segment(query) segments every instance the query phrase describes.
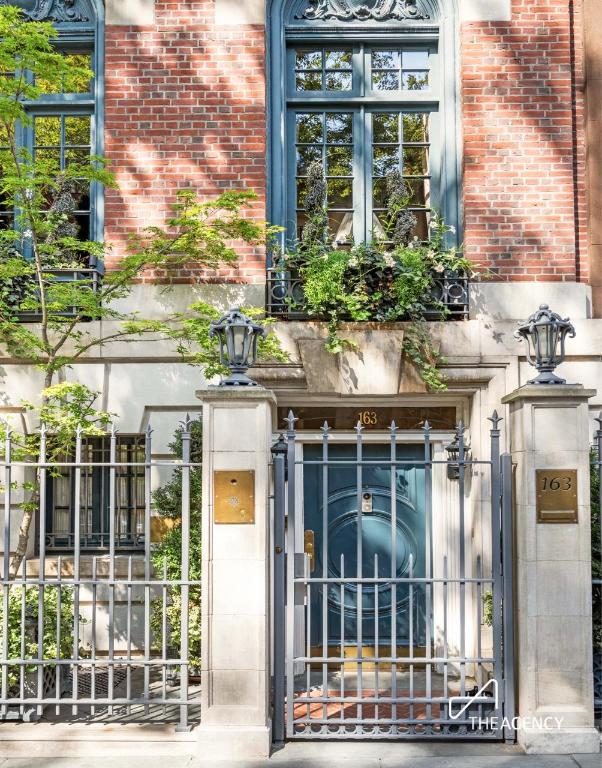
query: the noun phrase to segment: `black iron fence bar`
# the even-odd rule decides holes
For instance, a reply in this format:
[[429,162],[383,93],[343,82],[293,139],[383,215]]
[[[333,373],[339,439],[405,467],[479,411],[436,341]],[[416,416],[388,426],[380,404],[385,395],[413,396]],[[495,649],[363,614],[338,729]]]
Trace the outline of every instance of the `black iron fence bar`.
[[[10,462],[12,457],[11,432],[7,429],[4,452],[8,463],[4,467],[4,482],[5,494],[4,502],[3,577],[10,573],[10,550],[11,492],[12,484],[11,473],[12,467]],[[1,660],[5,661],[8,656],[9,630],[9,588],[3,584],[2,646]],[[2,678],[1,693],[2,699],[6,699],[8,692],[8,671],[6,666],[2,666]],[[0,711],[2,715],[6,715],[7,708],[3,705]]]
[[[38,622],[37,626],[38,638],[38,659],[44,659],[44,587],[40,586],[38,590]],[[41,513],[38,517],[39,533],[39,574],[45,574],[46,515]],[[46,510],[46,468],[40,466],[39,473],[39,510]],[[43,424],[40,431],[39,460],[44,463],[46,459],[46,431]],[[37,694],[40,699],[43,695],[43,668],[38,666],[37,683]],[[38,706],[37,711],[38,718],[44,713],[42,707]],[[25,587],[22,591],[23,602],[25,600]],[[24,567],[24,580],[26,576],[26,561]],[[22,641],[26,634],[22,631]],[[26,626],[22,620],[21,627]],[[26,655],[22,653],[22,658]],[[6,571],[3,576],[6,577]]]
[[[490,432],[492,468],[491,477],[491,530],[492,562],[496,563],[498,567],[493,569],[495,576],[492,587],[492,615],[494,659],[494,669],[496,674],[501,673],[502,669],[502,573],[501,506],[502,498],[500,452],[500,431],[499,426],[501,419],[495,410],[490,418],[492,427]],[[500,715],[500,711],[496,711],[496,716]]]
[[[180,669],[180,697],[182,701],[186,701],[188,697],[188,685],[189,667],[188,663],[189,635],[189,586],[184,582],[190,575],[190,467],[186,465],[190,462],[191,440],[189,421],[187,417],[184,431],[182,433],[182,447],[183,467],[181,473],[182,484],[181,505],[181,574],[184,580],[181,586],[181,596],[180,633],[182,647],[187,650]],[[189,731],[188,720],[188,709],[186,705],[182,705],[180,709],[180,721],[176,731]],[[167,609],[165,602],[163,607],[164,615]],[[148,520],[150,531],[150,508]],[[150,540],[147,545],[150,553]]]
[[[430,438],[430,426],[428,420],[424,424],[423,430],[424,434],[425,505],[425,537],[426,541],[425,554],[425,569],[427,581],[425,581],[425,600],[426,604],[425,611],[426,636],[425,640],[427,660],[432,656],[431,634],[433,614],[434,592],[434,584],[431,580],[433,560],[432,525],[432,462]],[[432,665],[426,665],[426,694],[428,698],[432,695]],[[431,705],[426,706],[426,719],[430,719],[432,715]]]
[[[330,718],[326,719],[310,717],[300,717],[295,719],[294,726],[307,725],[352,725],[363,726],[363,730],[356,734],[345,732],[345,738],[351,738],[356,737],[363,738],[367,735],[372,735],[376,738],[387,738],[404,735],[401,730],[396,734],[381,733],[371,734],[364,729],[386,725],[396,725],[400,728],[411,726],[453,726],[458,727],[458,720],[444,718],[420,719],[405,718],[401,721],[390,718],[382,718],[378,720],[374,718]],[[497,729],[486,730],[477,728],[479,724],[475,724],[475,732],[481,732],[488,735],[492,738],[496,738]],[[468,733],[446,733],[445,738],[467,739]],[[301,733],[295,733],[295,738],[299,737],[312,738],[315,734],[310,732],[305,734]],[[469,720],[462,725],[470,725]],[[436,738],[440,740],[440,736],[433,734]],[[329,730],[323,732],[332,735]],[[411,736],[416,736],[415,731]]]
[[[376,656],[345,657],[345,663],[356,665],[375,663],[394,663],[405,665],[413,664],[430,665],[438,664],[446,662],[462,663],[466,664],[475,663],[491,663],[494,661],[493,657],[461,656],[433,656],[429,658],[417,656],[397,656],[391,657],[374,655]],[[298,662],[318,663],[327,662],[332,666],[338,666],[341,662],[340,657],[336,656],[307,655],[303,656],[294,655],[294,660]],[[467,694],[459,694],[464,697]]]
[[[397,570],[397,478],[392,465],[390,475],[391,538],[390,542],[391,552],[391,578],[396,578]],[[397,617],[391,609],[390,632],[390,650],[391,656],[395,656],[397,644]],[[397,459],[397,428],[394,420],[390,427],[390,460],[394,463]],[[397,696],[397,665],[391,664],[391,692],[394,700]],[[397,586],[393,582],[391,590],[391,606],[397,605]],[[397,706],[393,703],[392,712],[393,719],[397,719]],[[341,586],[342,595],[345,591]]]
[[[357,593],[356,608],[357,612],[356,631],[356,657],[363,657],[363,553],[363,514],[362,502],[363,480],[363,462],[362,425],[358,422],[356,428],[357,437],[356,442],[356,512],[357,517],[356,534],[356,549]],[[361,698],[363,691],[363,666],[359,665],[357,669],[357,688]],[[363,713],[363,707],[358,705],[358,715],[361,720]]]
[[493,577],[448,577],[444,576],[438,577],[397,577],[393,578],[389,577],[347,577],[343,578],[339,577],[319,577],[299,576],[294,578],[294,582],[303,584],[310,583],[325,583],[336,584],[347,583],[351,584],[360,582],[364,584],[424,584],[445,583],[449,584],[456,583],[458,584],[467,583],[479,584],[484,583],[493,583]]
[[25,706],[30,705],[85,706],[107,707],[110,705],[114,707],[128,707],[136,705],[176,706],[179,705],[189,707],[193,703],[189,701],[183,701],[178,698],[167,698],[153,697],[149,699],[141,698],[79,698],[75,699],[71,698],[65,698],[47,697],[41,698],[33,697],[35,698],[15,699],[0,699],[0,704],[7,706],[13,706],[22,704]]
[[158,459],[152,459],[147,462],[113,462],[78,461],[66,462],[54,461],[50,462],[32,461],[9,461],[5,458],[0,461],[0,468],[9,466],[14,467],[43,468],[48,469],[59,467],[80,469],[91,468],[113,468],[117,469],[122,468],[135,467],[146,468],[149,464],[153,467],[161,466],[171,468],[201,468],[202,464],[198,462],[184,462],[176,460]]
[[[460,656],[464,657],[466,653],[466,580],[466,551],[465,528],[465,473],[466,467],[465,458],[464,427],[461,421],[457,429],[458,453],[458,490],[459,524],[458,536],[459,550],[459,564],[460,580],[459,584],[460,600]],[[466,692],[466,664],[460,661],[460,695],[464,696]]]
[[[144,531],[150,533],[151,507],[151,481],[152,431],[150,423],[147,428],[144,448],[145,452],[144,479]],[[151,600],[150,584],[146,583],[144,587],[144,653],[145,659],[149,659],[151,638],[150,633],[150,622]],[[145,581],[149,582],[151,578],[151,544],[150,535],[145,538],[144,571]],[[143,698],[149,699],[150,677],[150,667],[144,666]],[[144,708],[145,713],[149,712],[148,706]]]
[[0,585],[11,586],[63,586],[67,587],[76,586],[88,586],[99,585],[112,587],[120,585],[143,587],[180,586],[184,585],[191,586],[201,586],[201,580],[190,580],[150,579],[143,579],[137,580],[133,578],[116,579],[112,580],[99,578],[95,579],[91,578],[64,578],[44,579],[37,577],[28,578],[4,579],[0,579]]
[[[114,582],[115,574],[115,516],[116,470],[115,466],[110,466],[109,472],[109,580]],[[114,583],[109,586],[109,658],[114,656],[114,626],[115,592]],[[112,424],[110,442],[110,463],[114,465],[116,461],[117,439],[115,426]],[[109,669],[108,689],[109,693],[109,698],[114,699],[114,670],[112,665]],[[113,708],[109,707],[108,713],[113,714]],[[92,680],[95,685],[95,675],[92,675]]]
[[295,455],[296,451],[295,418],[293,413],[289,412],[287,423],[287,447],[288,489],[286,507],[287,518],[286,529],[286,578],[287,582],[286,599],[286,671],[287,685],[286,708],[286,728],[287,736],[293,736],[294,709],[292,692],[294,685],[295,625],[295,585],[294,580],[295,566],[294,562],[296,557],[295,548],[296,500],[296,476]]
[[[328,467],[339,466],[363,466],[370,465],[382,467],[393,466],[408,466],[424,467],[436,465],[448,465],[451,461],[447,459],[432,459],[428,462],[422,459],[416,459],[398,460],[394,461],[386,459],[368,460],[346,459],[334,459],[327,462]],[[480,465],[491,466],[491,460],[465,459],[462,461],[458,460],[456,464],[466,467],[473,465]],[[324,464],[323,460],[298,459],[294,463],[297,465],[316,465],[320,466]],[[401,442],[397,445],[403,445]]]
[[273,583],[274,595],[274,674],[273,697],[273,741],[277,744],[283,744],[285,736],[284,703],[286,695],[286,679],[285,656],[286,652],[285,629],[285,597],[285,491],[286,475],[285,456],[283,452],[274,452],[273,456],[274,478],[274,536]]
[[[502,628],[503,672],[504,684],[501,688],[504,702],[505,723],[515,716],[515,682],[514,661],[515,655],[514,620],[514,532],[512,495],[513,473],[512,454],[503,453],[501,458],[502,488],[502,574],[503,578],[502,587]],[[516,732],[504,725],[504,735],[506,740],[513,743],[516,739]]]
[[181,666],[185,661],[184,657],[165,658],[157,657],[152,657],[148,659],[136,657],[115,656],[113,659],[107,657],[87,658],[68,659],[54,658],[39,660],[35,658],[21,658],[9,659],[1,661],[0,665],[9,666],[36,666],[40,664],[43,666],[96,666],[100,668],[104,667],[115,666],[125,666],[126,663],[135,666],[157,666],[161,665],[176,666]]
[[[73,497],[73,525],[75,546],[74,551],[74,567],[73,628],[73,634],[72,649],[73,659],[77,659],[79,655],[80,601],[80,552],[81,542],[80,538],[81,524],[81,475],[82,453],[82,431],[79,427],[76,432],[75,461],[78,466],[75,469],[75,473]],[[77,700],[78,694],[78,669],[75,665],[72,674],[72,698]],[[72,706],[72,714],[77,715],[79,710],[77,704]]]
[[[322,459],[323,463],[322,472],[322,576],[326,578],[328,565],[328,551],[329,528],[328,524],[329,514],[329,473],[328,468],[329,450],[329,433],[330,429],[326,421],[322,428],[323,435],[322,446]],[[327,647],[328,638],[328,609],[327,590],[322,589],[322,647]],[[328,683],[327,678],[328,672],[327,665],[322,665],[322,684],[323,690],[327,690]],[[323,717],[327,718],[327,707],[324,703],[323,710]],[[314,553],[314,558],[317,554],[318,553]]]
[[[445,704],[449,703],[450,696],[403,696],[395,697],[378,695],[372,696],[367,696],[362,698],[350,695],[345,697],[335,696],[313,696],[309,697],[296,695],[294,699],[295,703],[322,703],[326,702],[333,703],[348,703],[381,704],[403,704],[418,703]],[[466,703],[477,704],[487,704],[492,705],[494,701],[493,697],[483,696],[471,696],[466,698]],[[456,700],[459,697],[452,697]]]

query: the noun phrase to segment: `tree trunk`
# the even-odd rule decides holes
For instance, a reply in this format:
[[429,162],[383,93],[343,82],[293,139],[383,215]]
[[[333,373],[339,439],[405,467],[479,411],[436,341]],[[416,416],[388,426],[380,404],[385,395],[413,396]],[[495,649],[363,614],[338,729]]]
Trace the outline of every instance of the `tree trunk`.
[[23,513],[20,526],[16,550],[10,562],[9,571],[9,578],[16,578],[27,551],[30,530],[32,521],[33,521],[35,512],[39,509],[39,502],[40,498],[39,489],[40,480],[38,471],[36,482],[37,488]]
[[[20,524],[17,545],[9,566],[9,578],[16,578],[17,575],[27,551],[31,526],[36,512],[40,514],[45,514],[45,510],[39,510],[40,492],[40,472],[38,468],[36,475],[36,489],[33,493],[32,497],[23,511],[23,515]],[[53,372],[45,372],[44,388],[46,389],[52,385]],[[42,398],[42,405],[46,404],[46,399]]]

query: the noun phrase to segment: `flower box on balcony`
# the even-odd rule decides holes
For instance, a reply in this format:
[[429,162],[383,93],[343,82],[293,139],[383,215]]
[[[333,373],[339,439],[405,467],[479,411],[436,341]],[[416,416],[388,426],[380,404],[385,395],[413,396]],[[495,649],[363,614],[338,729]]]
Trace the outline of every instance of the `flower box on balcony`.
[[[322,318],[312,317],[306,312],[302,277],[290,271],[277,268],[267,269],[266,296],[266,313],[270,316],[285,320],[305,320]],[[467,319],[469,315],[469,306],[470,282],[467,275],[449,271],[444,271],[433,276],[433,285],[430,292],[432,303],[431,308],[427,304],[423,315],[426,320],[458,320]]]

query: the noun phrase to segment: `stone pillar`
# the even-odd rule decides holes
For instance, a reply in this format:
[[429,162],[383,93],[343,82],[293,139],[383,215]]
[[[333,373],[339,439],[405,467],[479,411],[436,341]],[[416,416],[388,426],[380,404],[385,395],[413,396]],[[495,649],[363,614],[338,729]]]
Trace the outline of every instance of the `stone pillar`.
[[[242,757],[249,758],[270,755],[271,727],[269,706],[270,686],[269,517],[270,468],[273,415],[275,400],[273,393],[263,388],[231,388],[222,387],[196,393],[203,405],[202,589],[202,681],[201,724],[199,730],[199,756],[213,759]],[[238,522],[226,524],[216,522],[214,503],[214,473],[220,470],[252,470],[254,474],[254,524]],[[235,506],[237,498],[233,491],[231,504]]]
[[[519,722],[518,741],[528,753],[546,753],[599,752],[599,735],[593,726],[592,621],[591,586],[589,436],[588,399],[596,393],[579,385],[525,385],[503,398],[510,410],[510,447],[516,467],[515,514],[516,591],[515,622]],[[578,521],[571,523],[538,523],[536,511],[536,469],[577,469]],[[560,726],[550,719],[543,718],[558,718]]]

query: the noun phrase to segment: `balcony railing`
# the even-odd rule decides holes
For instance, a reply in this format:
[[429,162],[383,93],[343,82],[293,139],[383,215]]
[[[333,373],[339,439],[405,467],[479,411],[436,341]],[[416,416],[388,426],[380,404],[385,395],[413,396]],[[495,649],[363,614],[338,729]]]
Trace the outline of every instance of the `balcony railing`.
[[[101,268],[97,266],[88,267],[61,268],[45,270],[44,275],[45,282],[49,285],[59,283],[78,283],[84,287],[89,286],[94,293],[99,290],[103,273]],[[28,277],[13,281],[13,294],[15,307],[20,307],[16,314],[17,319],[23,323],[33,323],[40,322],[42,318],[41,311],[37,308],[29,310],[23,309],[22,305],[26,299],[28,286],[26,282],[32,279]],[[76,306],[72,306],[59,313],[53,311],[53,316],[72,318],[81,313],[81,309]],[[40,292],[36,291],[36,297]]]
[[[269,316],[289,320],[306,320],[310,319],[305,309],[304,302],[303,281],[299,276],[291,272],[277,268],[267,269],[266,298],[266,311]],[[470,281],[467,276],[456,273],[445,272],[435,276],[430,296],[432,300],[432,309],[427,308],[423,314],[426,320],[460,320],[467,319],[469,315]]]

